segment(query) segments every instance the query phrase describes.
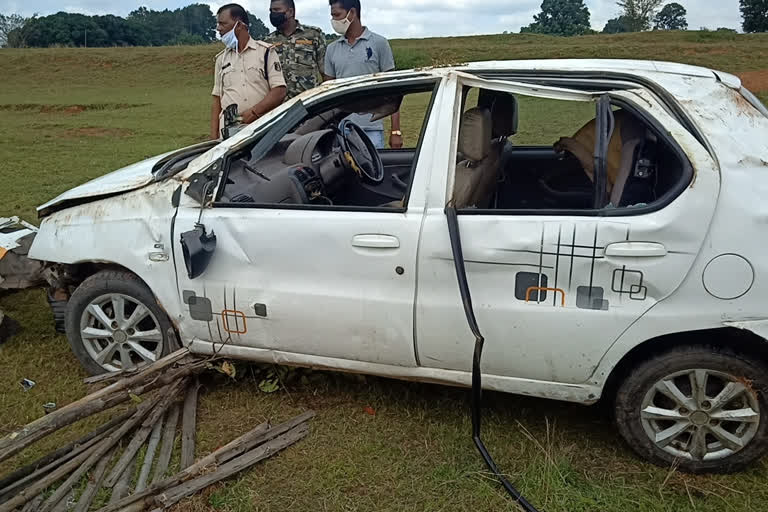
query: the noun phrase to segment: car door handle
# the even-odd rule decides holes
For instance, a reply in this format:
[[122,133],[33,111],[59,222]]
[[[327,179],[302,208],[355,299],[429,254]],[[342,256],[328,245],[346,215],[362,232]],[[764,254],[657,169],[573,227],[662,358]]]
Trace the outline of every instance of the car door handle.
[[400,248],[400,243],[398,238],[390,235],[368,234],[361,234],[353,237],[352,242],[353,247],[382,249],[395,248]]
[[645,242],[626,242],[613,243],[607,246],[604,253],[608,257],[661,257],[666,256],[667,252],[665,246],[659,243]]

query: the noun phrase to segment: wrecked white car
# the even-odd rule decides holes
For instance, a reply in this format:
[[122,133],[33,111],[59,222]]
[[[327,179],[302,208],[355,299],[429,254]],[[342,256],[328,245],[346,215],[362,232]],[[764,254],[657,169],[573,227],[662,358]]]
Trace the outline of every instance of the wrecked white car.
[[[768,213],[768,111],[735,77],[706,69],[667,63],[597,60],[481,62],[461,67],[389,73],[327,83],[285,104],[228,140],[203,144],[141,162],[69,191],[39,208],[42,224],[30,255],[53,265],[56,292],[67,300],[66,331],[75,354],[90,373],[114,371],[159,358],[178,340],[196,353],[458,385],[470,385],[474,334],[486,337],[481,373],[485,389],[591,404],[602,398],[614,403],[618,428],[633,448],[647,460],[692,471],[734,471],[754,461],[768,450],[768,260],[764,254]],[[383,118],[401,108],[405,117],[419,111],[419,140],[408,150],[376,150],[361,128],[345,118],[355,112]]]

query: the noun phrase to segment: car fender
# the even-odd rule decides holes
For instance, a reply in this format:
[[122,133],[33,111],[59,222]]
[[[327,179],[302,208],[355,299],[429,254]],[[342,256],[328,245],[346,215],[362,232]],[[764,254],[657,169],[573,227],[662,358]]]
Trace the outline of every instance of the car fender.
[[178,295],[176,287],[176,272],[173,255],[173,240],[176,236],[172,231],[175,208],[172,204],[172,197],[179,183],[174,180],[155,184],[117,196],[98,200],[56,212],[44,219],[30,251],[31,258],[51,263],[74,265],[92,263],[113,265],[125,268],[139,277],[148,285],[173,322],[177,323],[180,312]]

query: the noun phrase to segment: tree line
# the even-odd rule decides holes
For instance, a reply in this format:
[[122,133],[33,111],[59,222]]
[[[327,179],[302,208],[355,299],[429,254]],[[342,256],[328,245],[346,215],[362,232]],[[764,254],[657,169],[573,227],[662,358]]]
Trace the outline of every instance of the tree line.
[[[204,4],[193,4],[182,8],[158,11],[140,7],[125,17],[111,15],[95,16],[61,12],[49,16],[25,18],[16,14],[0,15],[0,47],[39,47],[62,46],[72,47],[151,46],[205,44],[216,40],[216,19],[209,6]],[[673,2],[662,6],[664,0],[618,0],[619,16],[608,21],[601,32],[609,34],[652,30],[687,30],[687,10],[679,3]],[[565,36],[594,34],[590,21],[590,12],[583,0],[543,0],[540,12],[534,16],[534,22],[521,29],[521,33],[532,33]],[[740,10],[743,18],[742,29],[746,32],[768,32],[768,0],[740,0]],[[261,19],[249,13],[251,35],[259,40],[270,32]],[[336,36],[325,36],[330,39]]]
[[[685,7],[676,2],[663,5],[664,0],[618,0],[619,16],[608,21],[601,32],[610,34],[654,30],[688,30],[687,13]],[[543,0],[540,12],[534,16],[533,24],[521,28],[521,33],[531,33],[564,36],[595,34],[590,21],[590,11],[583,0]],[[746,32],[768,32],[768,0],[740,0],[740,9],[743,21],[742,28]]]
[[[15,47],[44,47],[57,46],[80,47],[144,46],[187,45],[212,43],[216,38],[216,19],[209,6],[204,4],[193,4],[179,9],[157,11],[142,7],[133,11],[126,17],[110,15],[96,16],[62,12],[47,16],[26,18],[14,14],[8,15],[0,14],[0,46]],[[249,13],[251,18],[250,31],[253,37],[259,39],[264,37],[270,32],[261,19]]]

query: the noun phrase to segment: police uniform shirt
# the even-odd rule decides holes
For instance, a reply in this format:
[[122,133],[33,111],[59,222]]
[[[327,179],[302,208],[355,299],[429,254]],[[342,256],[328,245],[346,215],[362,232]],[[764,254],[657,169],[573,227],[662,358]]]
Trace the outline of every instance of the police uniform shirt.
[[[221,101],[222,113],[229,105],[236,104],[240,113],[251,108],[259,103],[264,99],[271,89],[286,85],[277,51],[270,45],[261,41],[250,39],[245,49],[239,53],[235,50],[227,48],[217,55],[215,66],[215,79],[212,95],[220,97]],[[268,50],[268,62],[264,62]]]

